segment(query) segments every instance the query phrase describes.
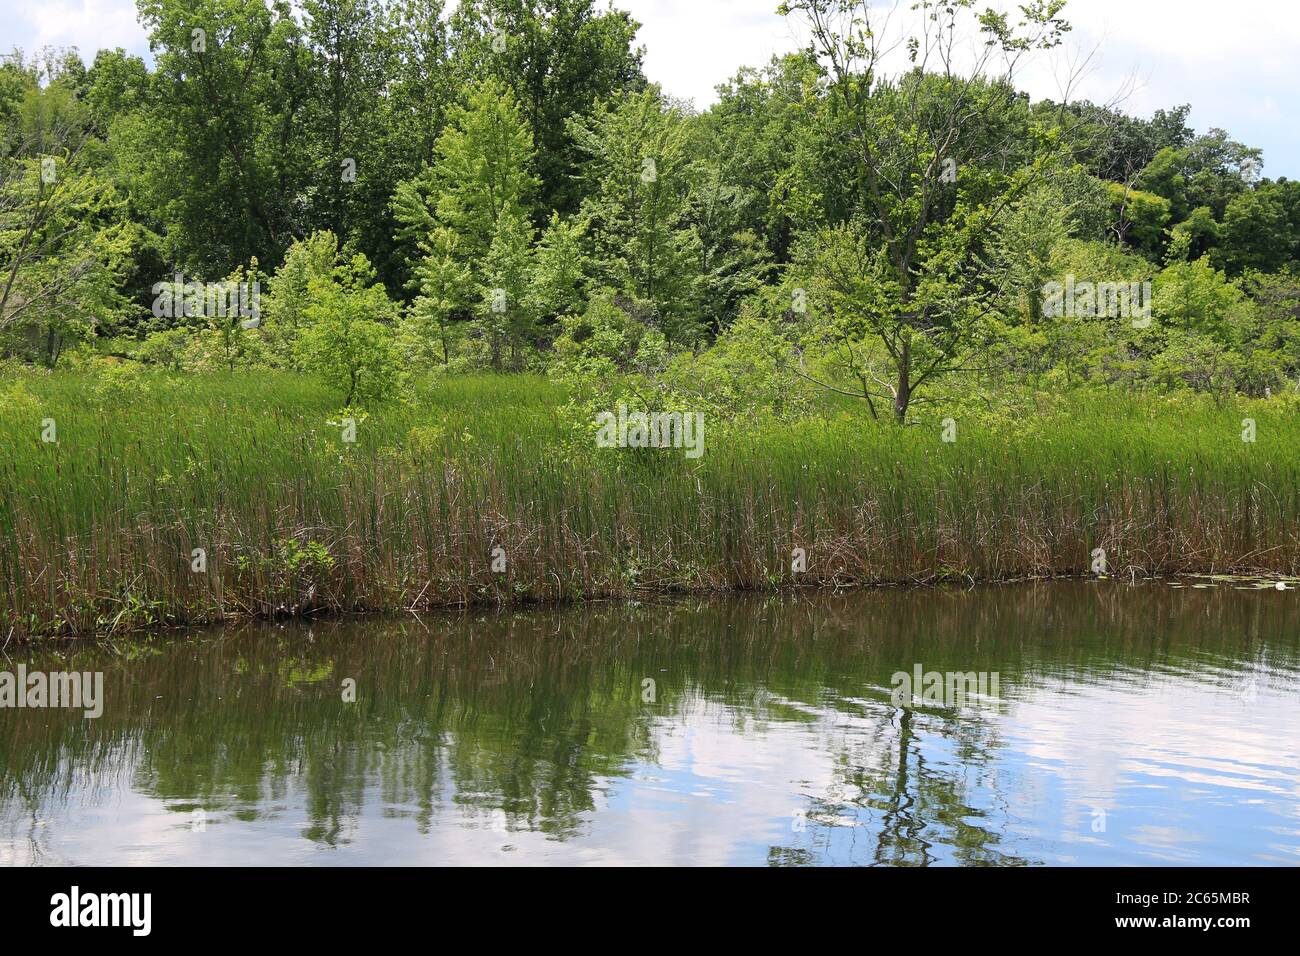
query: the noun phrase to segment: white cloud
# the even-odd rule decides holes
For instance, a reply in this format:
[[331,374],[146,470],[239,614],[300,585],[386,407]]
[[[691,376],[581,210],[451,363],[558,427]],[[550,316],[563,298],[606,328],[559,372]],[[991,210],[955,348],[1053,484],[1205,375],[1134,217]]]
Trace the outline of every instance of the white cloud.
[[11,46],[18,46],[30,53],[47,46],[64,47],[75,46],[89,65],[98,49],[120,47],[142,55],[147,49],[147,38],[144,30],[138,23],[135,3],[131,0],[42,0],[41,4],[18,0],[0,0],[0,17],[16,35],[0,43],[6,53]]
[[798,48],[800,32],[796,21],[776,15],[777,0],[615,0],[615,6],[628,10],[643,27],[637,39],[646,48],[645,67],[648,77],[662,84],[670,94],[691,99],[702,109],[717,99],[713,87],[731,78],[741,66],[761,66],[772,57]]

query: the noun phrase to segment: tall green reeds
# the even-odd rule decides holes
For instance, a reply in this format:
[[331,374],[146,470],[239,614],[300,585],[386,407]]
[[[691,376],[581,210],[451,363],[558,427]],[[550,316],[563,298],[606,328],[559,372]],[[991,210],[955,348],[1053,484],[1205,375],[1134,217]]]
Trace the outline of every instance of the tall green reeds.
[[[1284,400],[1226,405],[1190,398],[1080,395],[1010,420],[952,407],[907,428],[872,424],[858,409],[829,407],[815,420],[740,428],[706,419],[705,455],[692,461],[678,449],[598,449],[565,419],[562,392],[541,377],[481,377],[441,379],[416,390],[409,401],[356,418],[353,443],[330,395],[307,379],[263,373],[117,380],[74,375],[24,376],[0,386],[0,637],[100,632],[246,616],[417,608],[446,604],[631,595],[639,591],[821,586],[1086,573],[1103,550],[1109,574],[1245,570],[1295,574],[1300,566],[1300,424]],[[1255,419],[1256,441],[1242,442],[1242,418]],[[943,442],[942,417],[952,417],[957,440]],[[795,548],[806,554],[806,571],[792,571]]]

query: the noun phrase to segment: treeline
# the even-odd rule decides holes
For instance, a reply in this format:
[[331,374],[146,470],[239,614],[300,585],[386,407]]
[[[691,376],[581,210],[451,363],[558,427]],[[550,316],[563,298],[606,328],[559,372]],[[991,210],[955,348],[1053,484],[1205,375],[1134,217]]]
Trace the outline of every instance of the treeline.
[[[1300,183],[1260,177],[1262,155],[1220,130],[1195,135],[1185,105],[1135,119],[1114,106],[1029,101],[1014,85],[1020,53],[1050,54],[1068,31],[1059,0],[1027,3],[1017,24],[978,13],[971,0],[921,5],[944,25],[968,26],[987,42],[981,61],[958,73],[929,33],[912,38],[910,66],[891,73],[866,32],[842,29],[847,0],[800,0],[782,6],[810,36],[807,49],[737,73],[705,112],[671,98],[643,76],[634,20],[589,0],[469,0],[448,11],[439,0],[307,0],[299,5],[243,0],[139,0],[155,61],[102,50],[88,68],[75,52],[15,53],[0,68],[0,349],[13,359],[52,367],[104,351],[178,369],[259,365],[313,371],[337,385],[346,404],[383,399],[414,369],[547,369],[608,402],[611,381],[666,403],[782,413],[797,410],[800,389],[852,395],[875,417],[905,419],[918,394],[950,381],[1120,384],[1265,394],[1300,378]],[[158,310],[159,289],[178,281],[265,284],[257,321],[200,309]],[[1044,308],[1044,287],[1062,281],[1151,288],[1132,316],[1086,304],[1065,314]]]

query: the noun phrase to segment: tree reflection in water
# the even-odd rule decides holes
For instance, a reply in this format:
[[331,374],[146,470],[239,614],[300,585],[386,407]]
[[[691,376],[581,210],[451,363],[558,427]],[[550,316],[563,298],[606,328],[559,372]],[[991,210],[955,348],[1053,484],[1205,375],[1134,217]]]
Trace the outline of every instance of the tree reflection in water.
[[[59,711],[0,711],[0,862],[79,862],[96,835],[139,825],[141,844],[171,861],[202,862],[156,832],[158,807],[171,814],[166,828],[184,834],[196,808],[207,814],[209,848],[241,827],[265,840],[266,863],[283,861],[286,828],[316,847],[351,850],[358,862],[405,862],[421,839],[457,832],[471,842],[459,860],[520,848],[527,834],[540,834],[529,858],[557,858],[565,846],[601,861],[649,862],[652,852],[606,822],[624,815],[631,831],[677,834],[681,845],[655,849],[680,861],[918,865],[941,863],[1016,865],[1048,859],[1051,820],[1021,821],[1045,812],[1015,716],[1018,704],[1091,687],[1141,690],[1164,680],[1221,697],[1249,672],[1267,688],[1295,690],[1298,610],[1292,594],[1056,583],[958,591],[880,591],[838,596],[690,600],[504,613],[471,612],[392,621],[373,619],[245,628],[31,651],[21,658],[30,668],[104,670],[106,705],[98,721]],[[992,708],[894,707],[889,700],[891,674],[920,663],[933,670],[998,671],[1002,701]],[[343,701],[344,679],[356,680],[356,703]],[[371,817],[390,825],[370,842]],[[654,701],[642,701],[646,679],[654,681]]]

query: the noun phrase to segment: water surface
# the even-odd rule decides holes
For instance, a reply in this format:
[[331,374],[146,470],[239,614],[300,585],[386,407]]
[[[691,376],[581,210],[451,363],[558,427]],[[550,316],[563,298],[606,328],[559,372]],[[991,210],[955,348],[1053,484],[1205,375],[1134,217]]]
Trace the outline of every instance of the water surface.
[[[241,628],[8,653],[0,669],[104,671],[104,714],[95,720],[64,710],[0,710],[0,864],[700,864],[783,865],[1300,864],[1300,592],[1074,582],[958,590],[880,591],[837,596],[741,598]],[[996,673],[999,699],[918,706],[891,701],[892,674],[926,670]]]

